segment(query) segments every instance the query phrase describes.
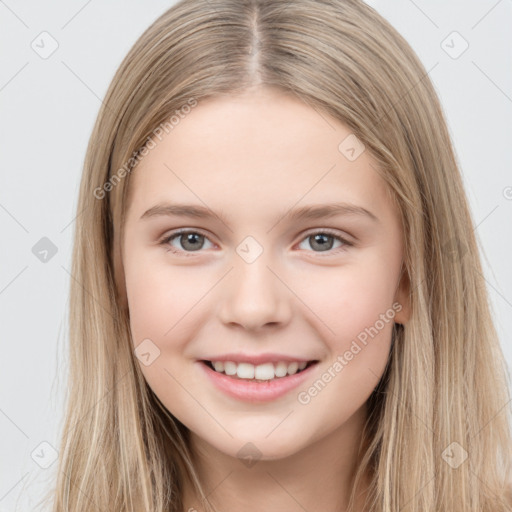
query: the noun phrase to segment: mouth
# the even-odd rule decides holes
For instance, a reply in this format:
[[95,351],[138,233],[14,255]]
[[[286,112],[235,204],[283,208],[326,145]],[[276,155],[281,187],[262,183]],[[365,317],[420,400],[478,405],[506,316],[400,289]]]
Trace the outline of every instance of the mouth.
[[294,389],[305,384],[308,378],[311,378],[319,362],[318,360],[306,361],[285,361],[269,362],[257,365],[244,362],[197,360],[196,363],[213,386],[224,394],[232,398],[252,403],[262,403],[271,401],[287,396]]
[[262,363],[264,364],[254,365],[250,363],[242,362],[238,363],[233,361],[217,361],[201,360],[200,362],[215,372],[229,377],[235,380],[242,380],[254,382],[266,382],[285,379],[288,377],[304,372],[312,366],[318,363],[318,360],[290,362],[285,361]]

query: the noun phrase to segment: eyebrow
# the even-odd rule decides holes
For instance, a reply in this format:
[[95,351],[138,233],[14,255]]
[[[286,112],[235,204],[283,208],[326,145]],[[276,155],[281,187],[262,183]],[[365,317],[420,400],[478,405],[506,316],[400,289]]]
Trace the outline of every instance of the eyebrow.
[[[292,221],[299,221],[332,218],[336,216],[347,215],[365,216],[378,224],[379,220],[375,214],[363,207],[353,204],[344,202],[315,205],[310,205],[298,208],[287,212],[283,212],[276,220],[276,224],[285,217]],[[172,216],[205,219],[217,217],[226,225],[230,225],[223,212],[216,213],[204,206],[199,205],[177,204],[163,203],[154,206],[145,211],[140,220],[163,216]]]

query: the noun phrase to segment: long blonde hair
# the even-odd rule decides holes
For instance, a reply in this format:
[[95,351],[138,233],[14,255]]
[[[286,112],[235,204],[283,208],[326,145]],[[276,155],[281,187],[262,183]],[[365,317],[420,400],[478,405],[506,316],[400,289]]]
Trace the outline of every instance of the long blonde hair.
[[345,123],[373,155],[401,214],[404,236],[404,269],[410,286],[411,320],[395,327],[388,368],[368,402],[369,412],[356,482],[370,469],[372,477],[366,511],[379,512],[489,512],[512,510],[509,492],[512,445],[508,404],[509,375],[493,323],[471,216],[442,109],[426,70],[404,38],[372,8],[359,0],[182,0],[159,17],[140,37],[118,68],[101,108],[88,145],[77,208],[70,296],[70,356],[69,393],[59,456],[56,488],[52,490],[53,512],[120,511],[182,512],[182,483],[188,477],[200,497],[205,497],[188,447],[188,429],[166,410],[144,380],[132,347],[119,247],[122,236],[131,172],[163,131],[171,131],[203,98],[236,94],[254,86],[276,87]]

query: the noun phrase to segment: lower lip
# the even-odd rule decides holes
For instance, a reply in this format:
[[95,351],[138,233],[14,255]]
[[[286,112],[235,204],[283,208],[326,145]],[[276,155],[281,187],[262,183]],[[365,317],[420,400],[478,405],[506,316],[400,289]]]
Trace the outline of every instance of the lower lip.
[[212,369],[204,362],[199,361],[197,362],[216,387],[228,395],[237,399],[252,402],[265,402],[274,400],[284,395],[304,382],[316,367],[318,362],[311,365],[299,373],[263,382],[257,382],[248,380],[233,378],[223,373],[219,373]]

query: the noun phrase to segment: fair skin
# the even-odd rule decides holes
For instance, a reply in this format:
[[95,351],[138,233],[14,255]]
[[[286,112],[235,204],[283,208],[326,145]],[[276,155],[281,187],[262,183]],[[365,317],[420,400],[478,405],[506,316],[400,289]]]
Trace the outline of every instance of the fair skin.
[[[366,415],[365,403],[384,372],[390,348],[393,322],[406,323],[409,316],[406,287],[401,277],[403,242],[399,215],[367,150],[351,162],[337,147],[352,131],[342,123],[286,94],[272,89],[255,88],[239,96],[211,98],[200,103],[147,154],[133,173],[122,250],[122,260],[134,347],[149,338],[161,353],[149,366],[139,364],[146,381],[170,412],[191,430],[192,451],[209,500],[223,512],[272,510],[334,512],[346,509],[358,461],[357,452]],[[304,385],[272,401],[256,404],[228,396],[213,386],[198,366],[205,355],[239,351],[248,353],[277,352],[319,361]],[[307,403],[299,402],[297,393],[307,391],[351,347],[351,343],[387,311],[395,314],[345,366]],[[350,214],[294,220],[284,214],[307,205],[321,205],[344,202],[362,207],[375,215]],[[140,218],[147,210],[160,203],[187,204],[206,207],[226,219],[157,215]],[[253,237],[264,251],[250,264],[235,251],[247,236]],[[243,464],[236,454],[250,441],[261,454],[254,465]],[[159,241],[181,227],[199,234],[193,247],[186,235],[159,245]],[[204,510],[189,484],[184,488],[184,509]],[[335,232],[324,234],[323,246],[314,240],[324,228]],[[392,309],[393,303],[400,303],[400,312]]]

